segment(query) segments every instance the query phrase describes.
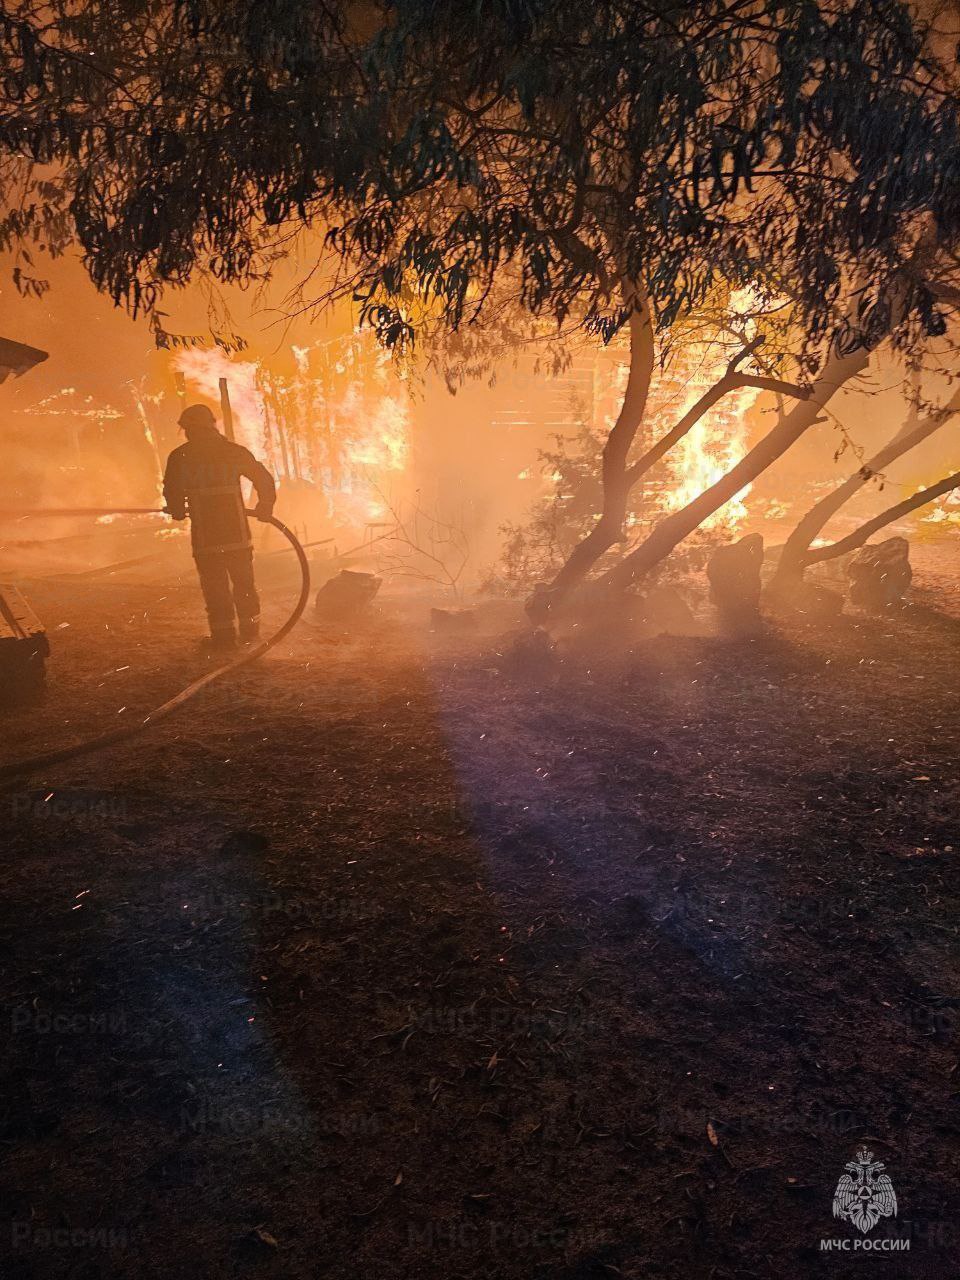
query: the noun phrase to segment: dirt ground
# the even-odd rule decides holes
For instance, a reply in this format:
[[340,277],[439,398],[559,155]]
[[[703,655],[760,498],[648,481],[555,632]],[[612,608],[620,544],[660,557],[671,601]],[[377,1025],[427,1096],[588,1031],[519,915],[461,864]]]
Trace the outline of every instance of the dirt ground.
[[[896,618],[776,621],[755,641],[663,636],[606,652],[600,643],[528,658],[495,638],[513,624],[507,607],[480,636],[431,637],[424,599],[388,595],[366,623],[348,635],[308,618],[275,653],[206,691],[182,713],[129,744],[7,784],[0,797],[5,871],[0,920],[0,995],[5,1026],[0,1115],[3,1280],[219,1277],[558,1280],[957,1274],[960,1251],[960,783],[959,552],[926,553],[912,606]],[[190,573],[148,581],[136,566],[107,577],[38,578],[22,585],[53,637],[47,693],[41,706],[0,712],[3,756],[16,759],[139,717],[201,672],[199,602]],[[866,1237],[831,1213],[837,1179],[862,1144],[887,1165],[899,1206]],[[265,575],[269,619],[280,619],[294,583],[281,557]],[[820,1240],[868,1240],[888,1248],[828,1253]]]

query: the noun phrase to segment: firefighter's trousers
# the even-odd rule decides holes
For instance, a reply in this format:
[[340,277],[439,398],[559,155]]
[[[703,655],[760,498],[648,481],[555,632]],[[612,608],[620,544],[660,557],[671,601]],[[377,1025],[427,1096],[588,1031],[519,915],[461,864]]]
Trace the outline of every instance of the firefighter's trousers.
[[235,617],[238,622],[241,636],[255,632],[260,612],[260,603],[254,580],[252,546],[234,549],[209,548],[194,553],[212,636],[222,636],[233,631]]

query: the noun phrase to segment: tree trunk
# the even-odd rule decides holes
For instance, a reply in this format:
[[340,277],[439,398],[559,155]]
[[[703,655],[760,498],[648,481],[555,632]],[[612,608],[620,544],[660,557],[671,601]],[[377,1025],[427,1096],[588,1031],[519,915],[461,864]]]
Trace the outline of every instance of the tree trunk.
[[865,523],[852,533],[833,544],[815,549],[809,553],[806,559],[806,564],[819,563],[858,549],[865,544],[873,534],[899,518],[929,503],[945,493],[960,487],[960,473],[954,473],[936,484],[925,489],[895,505]]
[[811,561],[811,545],[832,516],[875,475],[932,434],[960,409],[960,390],[947,404],[919,422],[910,419],[888,443],[842,484],[818,502],[805,514],[787,540],[771,586],[774,591],[787,589],[801,579],[805,568]]
[[699,398],[674,427],[628,467],[627,458],[644,414],[651,381],[654,355],[652,324],[645,304],[643,313],[635,312],[631,319],[631,368],[623,406],[604,448],[603,459],[603,509],[596,526],[574,549],[550,586],[534,596],[526,607],[534,620],[540,620],[566,596],[572,588],[622,535],[629,495],[634,485],[717,403],[731,391],[745,387],[791,395],[805,401],[810,393],[808,389],[779,379],[740,372],[739,365],[754,353],[763,338],[757,338],[730,361],[723,376]]
[[635,304],[629,320],[630,346],[630,362],[628,379],[620,412],[603,448],[602,461],[603,504],[601,513],[594,527],[572,551],[547,590],[530,601],[528,610],[534,618],[546,613],[551,605],[559,601],[622,536],[631,481],[627,470],[627,458],[644,415],[652,377],[655,352],[653,325],[648,302],[644,294],[634,295]]
[[861,346],[848,355],[832,354],[811,389],[808,398],[799,403],[724,476],[685,507],[662,520],[639,547],[600,579],[602,585],[611,589],[623,589],[650,571],[703,522],[772,464],[813,425],[823,407],[840,387],[867,367],[870,352]]

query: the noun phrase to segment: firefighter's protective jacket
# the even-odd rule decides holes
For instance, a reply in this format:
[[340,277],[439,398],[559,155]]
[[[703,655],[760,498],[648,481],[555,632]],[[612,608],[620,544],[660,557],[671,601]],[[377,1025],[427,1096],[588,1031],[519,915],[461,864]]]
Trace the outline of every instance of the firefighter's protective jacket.
[[240,483],[242,476],[252,481],[257,497],[257,514],[268,515],[272,513],[276,495],[275,483],[268,470],[244,447],[228,440],[217,431],[212,430],[172,451],[168,459],[164,477],[163,490],[166,509],[176,518],[190,517],[192,546],[195,555],[207,552],[238,550],[251,546],[251,537]]

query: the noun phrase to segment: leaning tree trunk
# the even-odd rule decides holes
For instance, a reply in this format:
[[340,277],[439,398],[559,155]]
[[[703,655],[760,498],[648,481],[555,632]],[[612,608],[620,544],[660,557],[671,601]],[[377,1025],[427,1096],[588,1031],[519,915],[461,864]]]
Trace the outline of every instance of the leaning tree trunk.
[[[858,345],[844,353],[834,345],[824,367],[806,398],[788,414],[722,478],[685,507],[660,522],[639,546],[598,581],[600,589],[622,590],[648,573],[705,520],[756,478],[773,463],[815,423],[820,411],[843,385],[866,368],[872,352],[884,337],[898,328],[908,311],[916,289],[915,276],[923,268],[936,246],[936,229],[931,225],[920,237],[902,271],[887,295],[888,312],[885,332],[862,337]],[[851,306],[851,319],[857,316],[857,304]]]
[[804,400],[799,403],[725,475],[685,507],[662,520],[636,549],[599,580],[602,586],[615,590],[626,588],[651,570],[706,519],[733,498],[791,447],[816,421],[822,408],[843,385],[866,368],[871,354],[866,347],[860,347],[846,355],[833,353]]
[[802,518],[785,543],[771,587],[775,591],[789,590],[802,578],[806,566],[813,562],[810,546],[828,522],[850,498],[866,485],[870,479],[935,432],[951,417],[960,410],[960,390],[946,404],[921,421],[909,420],[890,441],[842,484],[815,504]]
[[[653,325],[649,305],[645,295],[635,296],[635,305],[629,319],[630,361],[627,385],[618,417],[604,445],[602,457],[602,510],[596,524],[573,550],[545,593],[551,602],[557,601],[582,579],[599,558],[622,537],[631,483],[627,467],[627,458],[644,415],[653,372],[655,351]],[[530,607],[534,613],[538,597],[534,597]]]
[[806,400],[810,394],[809,389],[776,378],[741,372],[740,365],[754,353],[764,340],[759,336],[742,349],[729,363],[723,376],[699,398],[672,428],[631,465],[627,466],[627,458],[642,419],[648,396],[653,366],[652,326],[646,313],[641,328],[641,316],[636,312],[631,319],[631,362],[630,377],[621,412],[604,448],[603,461],[603,510],[596,526],[573,551],[553,582],[536,593],[526,608],[535,620],[541,619],[558,605],[604,553],[622,537],[629,495],[633,487],[716,404],[731,391],[747,387]]
[[858,549],[865,544],[872,535],[896,520],[933,501],[944,494],[960,487],[960,473],[954,473],[935,484],[902,501],[867,521],[850,534],[835,543],[811,551],[806,559],[808,564],[819,563]]

